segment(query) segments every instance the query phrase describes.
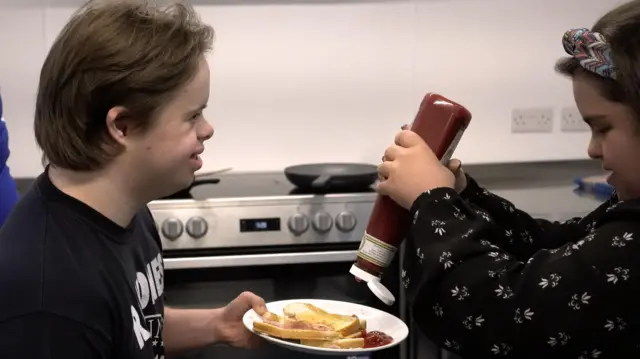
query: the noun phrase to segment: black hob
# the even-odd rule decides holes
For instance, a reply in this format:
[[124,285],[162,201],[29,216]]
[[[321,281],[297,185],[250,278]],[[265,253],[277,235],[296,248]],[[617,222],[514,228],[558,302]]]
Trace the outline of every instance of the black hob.
[[[181,192],[169,198],[174,199],[193,199],[200,200],[212,198],[260,197],[295,195],[322,195],[323,193],[300,189],[295,186],[285,177],[284,173],[277,172],[271,173],[256,173],[249,172],[245,173],[225,174],[213,177],[220,180],[217,184],[209,183],[199,184],[197,179],[195,184],[188,193]],[[331,194],[342,193],[361,193],[376,192],[372,186],[366,189],[358,188],[346,189],[340,192],[332,191]],[[213,178],[204,178],[210,180]]]

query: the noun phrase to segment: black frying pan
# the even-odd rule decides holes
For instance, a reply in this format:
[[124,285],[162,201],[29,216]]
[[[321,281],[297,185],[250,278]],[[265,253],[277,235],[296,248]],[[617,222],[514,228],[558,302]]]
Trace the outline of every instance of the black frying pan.
[[230,171],[233,168],[225,168],[223,169],[217,170],[203,173],[196,175],[194,181],[187,187],[175,193],[161,198],[162,200],[171,199],[192,199],[193,197],[191,194],[191,189],[197,186],[207,184],[218,184],[221,179],[209,177]]
[[351,163],[318,163],[316,164],[306,164],[287,167],[284,171],[287,179],[299,189],[316,193],[344,192],[345,191],[363,191],[368,190],[378,177],[377,166],[369,164]]
[[217,178],[212,178],[208,179],[197,179],[192,182],[188,187],[181,190],[176,193],[160,198],[164,200],[173,199],[192,199],[193,197],[191,194],[191,189],[197,186],[204,184],[218,184],[221,180]]

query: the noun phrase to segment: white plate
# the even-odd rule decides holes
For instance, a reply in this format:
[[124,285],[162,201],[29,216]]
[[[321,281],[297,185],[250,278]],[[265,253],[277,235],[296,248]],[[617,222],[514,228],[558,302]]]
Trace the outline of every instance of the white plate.
[[[373,348],[337,349],[313,347],[290,342],[276,338],[263,334],[258,334],[267,340],[275,344],[292,350],[309,353],[324,355],[357,355],[386,349],[398,345],[408,337],[408,328],[404,322],[398,318],[390,314],[377,309],[357,304],[347,302],[327,300],[307,299],[297,299],[272,302],[266,304],[269,311],[279,315],[283,315],[283,308],[290,303],[299,302],[312,304],[331,313],[347,315],[355,315],[367,321],[367,331],[380,331],[385,333],[393,338],[393,342],[387,345]],[[261,320],[261,318],[254,310],[249,310],[243,317],[243,322],[247,329],[255,333],[253,329],[253,322]]]

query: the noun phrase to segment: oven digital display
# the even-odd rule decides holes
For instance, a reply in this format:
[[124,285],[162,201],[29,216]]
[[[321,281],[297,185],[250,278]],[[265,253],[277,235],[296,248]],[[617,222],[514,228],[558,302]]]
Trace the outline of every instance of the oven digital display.
[[240,232],[252,232],[275,231],[280,231],[281,227],[280,218],[261,218],[257,219],[240,219]]

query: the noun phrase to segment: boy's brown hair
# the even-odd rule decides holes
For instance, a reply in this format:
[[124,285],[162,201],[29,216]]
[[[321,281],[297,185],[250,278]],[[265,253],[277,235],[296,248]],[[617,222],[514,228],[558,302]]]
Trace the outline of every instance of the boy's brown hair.
[[578,60],[572,57],[560,59],[556,65],[556,70],[560,73],[572,77],[578,74],[589,76],[599,84],[601,95],[611,101],[625,104],[632,107],[640,120],[640,0],[633,0],[617,7],[610,11],[598,20],[591,30],[603,35],[610,47],[612,60],[616,68],[616,80],[599,76],[583,69]]
[[34,122],[35,137],[43,153],[43,161],[58,167],[78,171],[87,171],[99,169],[119,152],[119,147],[107,132],[106,114],[112,107],[123,106],[126,110],[122,119],[128,121],[134,128],[144,131],[152,125],[158,111],[187,83],[195,76],[201,56],[211,49],[214,33],[211,27],[201,22],[191,6],[177,2],[161,9],[144,1],[90,1],[75,13],[61,32],[52,46],[41,70]]

